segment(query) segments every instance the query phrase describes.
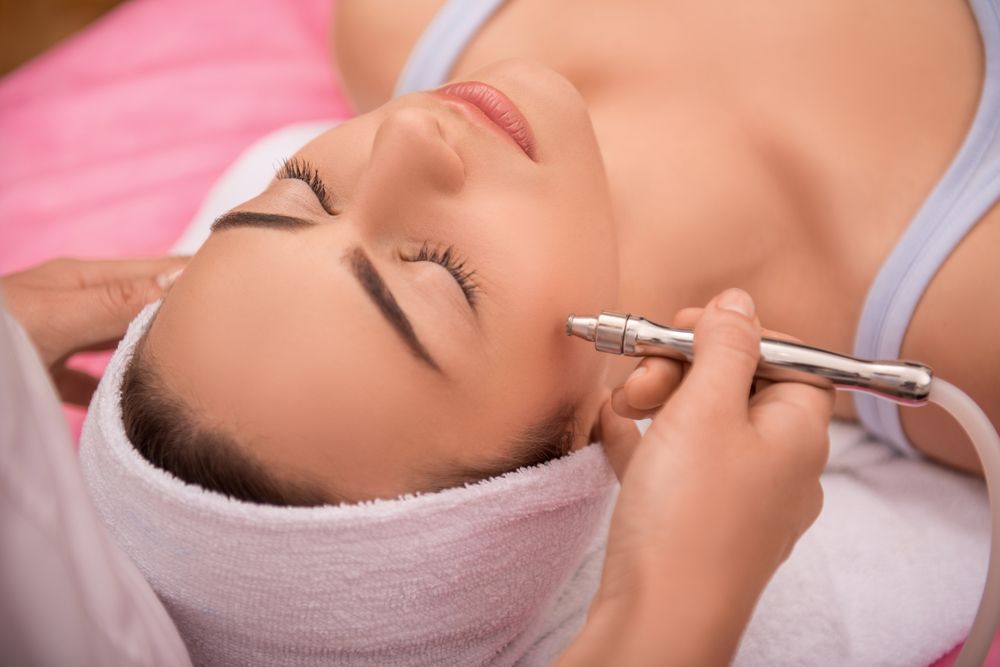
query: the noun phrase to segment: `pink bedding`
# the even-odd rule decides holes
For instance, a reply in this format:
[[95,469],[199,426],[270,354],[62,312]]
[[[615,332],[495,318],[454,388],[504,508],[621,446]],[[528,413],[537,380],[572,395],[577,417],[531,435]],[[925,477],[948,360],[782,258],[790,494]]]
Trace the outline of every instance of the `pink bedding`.
[[[211,184],[242,150],[268,132],[292,122],[346,117],[350,113],[335,81],[326,42],[331,2],[327,0],[131,0],[77,35],[0,80],[0,275],[57,256],[103,257],[166,253],[190,220]],[[72,430],[78,434],[83,411],[66,408]],[[83,361],[87,368],[102,369],[107,356]]]
[[132,0],[78,35],[2,79],[0,89],[0,274],[57,255],[108,255],[164,252],[191,217],[212,181],[253,139],[290,122],[343,116],[349,112],[339,92],[325,51],[330,0]]
[[[293,122],[347,117],[351,113],[336,84],[326,42],[331,0],[131,0],[81,33],[0,80],[0,275],[57,256],[120,256],[164,253],[185,228],[214,179],[253,141],[279,127]],[[73,432],[78,432],[83,412],[68,412]],[[1000,665],[1000,641],[987,664]],[[957,651],[935,664],[944,667],[953,663]],[[102,368],[103,358],[88,365]]]
[[330,0],[132,0],[73,38],[7,76],[0,83],[0,217],[0,274],[58,254],[92,255],[160,253],[171,246],[217,175],[252,141],[278,127],[295,121],[342,117],[350,113],[337,88],[325,46]]

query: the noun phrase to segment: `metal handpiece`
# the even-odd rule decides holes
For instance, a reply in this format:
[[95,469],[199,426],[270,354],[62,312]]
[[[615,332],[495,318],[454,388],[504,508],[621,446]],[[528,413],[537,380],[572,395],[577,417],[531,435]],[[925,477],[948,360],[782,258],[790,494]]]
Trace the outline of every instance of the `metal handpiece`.
[[[932,376],[931,368],[918,363],[906,361],[867,361],[801,344],[764,338],[761,342],[761,358],[756,375],[760,378],[775,381],[794,381],[822,387],[867,392],[906,405],[921,405],[927,402]],[[656,324],[641,317],[604,311],[597,317],[568,316],[565,333],[594,342],[598,351],[631,356],[658,356],[691,362],[694,357],[694,334],[692,330],[673,328]]]

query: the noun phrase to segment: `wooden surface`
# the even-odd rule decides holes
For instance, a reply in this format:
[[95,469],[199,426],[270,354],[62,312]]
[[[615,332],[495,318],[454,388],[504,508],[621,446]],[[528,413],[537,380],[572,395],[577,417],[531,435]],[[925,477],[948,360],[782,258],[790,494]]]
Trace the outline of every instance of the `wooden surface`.
[[0,0],[0,74],[4,74],[82,28],[122,2],[122,0]]

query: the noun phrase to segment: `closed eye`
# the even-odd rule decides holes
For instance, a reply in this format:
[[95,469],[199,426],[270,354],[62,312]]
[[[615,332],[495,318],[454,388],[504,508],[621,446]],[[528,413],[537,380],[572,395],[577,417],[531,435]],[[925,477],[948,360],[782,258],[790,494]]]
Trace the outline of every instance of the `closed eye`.
[[[461,289],[466,300],[473,312],[477,310],[477,298],[480,288],[473,279],[475,271],[468,268],[464,259],[458,257],[452,247],[434,247],[425,242],[417,254],[403,259],[412,262],[428,261],[439,265],[446,269]],[[331,215],[337,215],[330,199],[327,188],[316,167],[300,157],[292,157],[285,160],[276,172],[275,178],[279,180],[292,179],[303,181],[309,186],[325,211]]]
[[337,215],[325,184],[315,166],[299,157],[293,157],[285,160],[276,172],[275,178],[279,180],[293,179],[305,182],[316,196],[323,209],[331,215]]
[[429,242],[425,242],[414,256],[403,256],[404,260],[410,262],[421,262],[425,261],[435,263],[445,268],[462,290],[466,300],[473,311],[476,311],[477,297],[480,288],[473,279],[475,271],[468,268],[465,260],[457,256],[453,247],[432,246]]

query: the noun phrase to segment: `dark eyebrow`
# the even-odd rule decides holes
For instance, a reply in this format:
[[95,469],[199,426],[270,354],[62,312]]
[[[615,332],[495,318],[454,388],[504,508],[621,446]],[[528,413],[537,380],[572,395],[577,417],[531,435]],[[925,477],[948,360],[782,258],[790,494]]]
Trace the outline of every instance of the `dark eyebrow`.
[[[355,277],[386,319],[412,351],[415,356],[439,373],[444,372],[418,339],[410,322],[370,260],[360,247],[354,247],[345,254],[344,259],[348,262]],[[213,222],[211,231],[216,232],[239,227],[264,227],[288,231],[294,231],[320,224],[309,220],[293,216],[247,211],[232,211],[222,215]]]
[[239,227],[262,227],[281,230],[292,231],[315,226],[319,224],[310,220],[293,216],[247,211],[230,211],[218,217],[211,225],[211,231],[216,232]]
[[409,320],[400,307],[370,260],[360,247],[353,247],[344,255],[344,259],[349,265],[354,276],[385,318],[409,347],[415,356],[438,372],[444,373],[417,337]]

